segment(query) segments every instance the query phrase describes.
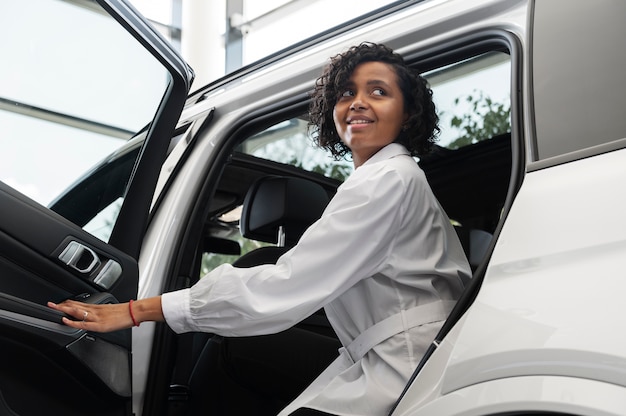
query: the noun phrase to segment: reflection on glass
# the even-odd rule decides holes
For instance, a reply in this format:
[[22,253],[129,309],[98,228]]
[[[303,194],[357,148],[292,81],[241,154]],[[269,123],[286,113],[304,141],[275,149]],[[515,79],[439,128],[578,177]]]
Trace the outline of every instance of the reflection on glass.
[[353,165],[350,160],[344,159],[337,161],[332,158],[328,151],[315,146],[307,131],[307,121],[303,118],[294,118],[277,124],[249,138],[238,147],[238,151],[261,158],[298,167],[308,171],[320,173],[328,177],[343,181],[349,176],[353,169]]
[[441,134],[438,142],[439,146],[455,149],[510,131],[510,56],[504,53],[492,52],[451,65],[424,74],[433,91],[433,96],[440,119]]
[[161,64],[99,6],[93,1],[22,0],[3,3],[0,15],[0,53],[4,60],[0,68],[0,180],[42,204],[47,205],[87,172],[125,144],[153,119],[169,81],[169,76]]

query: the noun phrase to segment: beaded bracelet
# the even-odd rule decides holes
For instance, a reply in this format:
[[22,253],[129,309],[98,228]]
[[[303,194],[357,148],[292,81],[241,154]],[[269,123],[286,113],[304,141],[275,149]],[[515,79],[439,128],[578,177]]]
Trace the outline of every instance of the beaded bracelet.
[[129,310],[130,316],[134,325],[134,326],[139,327],[140,323],[137,322],[133,313],[132,306],[134,300],[131,299],[129,302]]

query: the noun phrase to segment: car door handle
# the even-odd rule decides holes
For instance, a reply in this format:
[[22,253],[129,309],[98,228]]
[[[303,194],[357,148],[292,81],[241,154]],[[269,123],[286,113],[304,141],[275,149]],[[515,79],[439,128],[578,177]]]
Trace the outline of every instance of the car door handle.
[[65,264],[83,274],[90,274],[94,269],[100,265],[100,260],[97,254],[90,248],[76,241],[70,241],[65,249],[61,253],[58,258]]

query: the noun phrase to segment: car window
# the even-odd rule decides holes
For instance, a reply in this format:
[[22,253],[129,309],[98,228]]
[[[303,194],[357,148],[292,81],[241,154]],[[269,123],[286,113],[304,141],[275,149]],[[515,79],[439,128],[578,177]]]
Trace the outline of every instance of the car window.
[[[510,112],[510,55],[499,52],[490,52],[427,72],[423,74],[433,90],[433,97],[440,120],[441,133],[437,144],[442,147],[453,150],[485,140],[511,131]],[[330,157],[327,151],[314,146],[311,138],[307,131],[306,115],[302,115],[276,124],[248,138],[235,150],[261,158],[298,167],[308,171],[320,173],[337,180],[344,180],[353,170],[352,162],[348,159],[337,161]]]
[[433,97],[440,119],[441,132],[438,142],[439,146],[449,149],[458,149],[511,131],[510,112],[510,55],[499,52],[492,52],[458,62],[423,74],[428,81],[433,91]]
[[[51,206],[69,192],[74,184],[129,153],[128,148],[135,146],[133,157],[139,156],[139,146],[131,140],[152,120],[169,81],[169,75],[159,62],[94,2],[26,0],[17,2],[8,2],[0,15],[0,29],[5,40],[0,46],[3,63],[0,67],[0,143],[0,180],[44,206]],[[108,207],[111,213],[120,203],[132,169],[124,176],[109,175],[108,180],[116,183],[85,196],[90,201],[98,200],[101,208]],[[82,205],[75,204],[74,209],[61,211],[64,216],[81,227],[85,225],[85,215],[80,212]],[[87,39],[76,35],[83,26],[98,29],[101,37]],[[115,189],[115,194],[106,194],[107,189]],[[14,16],[29,16],[22,20]],[[108,221],[116,221],[114,214]]]
[[[555,160],[544,162],[543,166],[578,158],[624,146],[622,142],[626,135],[626,118],[623,113],[626,106],[626,70],[626,49],[623,44],[626,33],[623,17],[626,13],[626,2],[614,2],[601,5],[597,2],[536,2],[537,9],[532,27],[532,38],[542,40],[533,42],[531,61],[531,78],[535,82],[533,92],[533,111],[538,160],[560,157]],[[567,4],[567,18],[563,18],[562,4]],[[558,31],[554,26],[558,20]]]
[[312,172],[316,172],[331,178],[343,181],[353,171],[353,165],[350,159],[334,160],[327,151],[315,146],[307,130],[306,116],[289,119],[276,124],[246,139],[236,150],[240,152],[276,162],[287,164]]
[[112,231],[115,219],[119,213],[123,201],[123,197],[118,197],[111,203],[95,214],[95,216],[82,228],[103,241],[108,241]]

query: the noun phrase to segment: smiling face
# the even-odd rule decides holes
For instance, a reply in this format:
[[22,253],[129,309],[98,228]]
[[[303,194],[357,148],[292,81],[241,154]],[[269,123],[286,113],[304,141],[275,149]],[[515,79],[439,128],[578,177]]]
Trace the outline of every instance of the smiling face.
[[346,86],[335,104],[333,115],[335,127],[341,139],[351,150],[355,168],[361,165],[382,148],[395,140],[400,132],[403,124],[407,117],[404,108],[404,100],[402,92],[398,85],[397,76],[391,65],[381,62],[366,62],[356,66]]

